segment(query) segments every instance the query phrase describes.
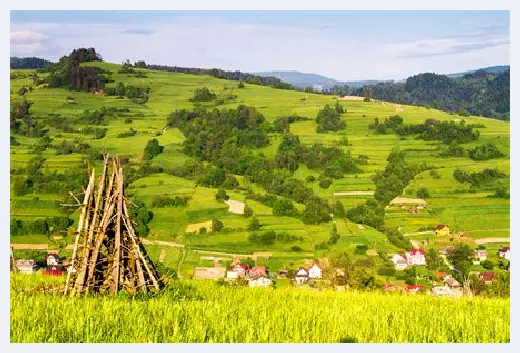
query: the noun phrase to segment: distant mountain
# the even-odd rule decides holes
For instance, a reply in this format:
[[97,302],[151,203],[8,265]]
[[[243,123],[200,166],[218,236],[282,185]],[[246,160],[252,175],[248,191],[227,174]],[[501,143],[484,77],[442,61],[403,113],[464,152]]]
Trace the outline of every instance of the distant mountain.
[[274,71],[253,73],[256,75],[265,77],[269,76],[278,78],[285,82],[293,85],[298,88],[303,88],[308,87],[319,86],[323,89],[328,89],[337,86],[343,86],[345,85],[353,87],[359,87],[376,84],[380,82],[388,82],[388,80],[372,80],[354,81],[344,82],[320,75],[311,73],[304,73],[296,71],[292,71]]
[[43,68],[52,64],[53,63],[43,58],[31,57],[22,57],[24,58],[16,57],[10,57],[10,69],[36,69]]
[[503,65],[499,66],[494,66],[477,69],[473,70],[469,70],[465,72],[451,74],[445,75],[451,78],[455,78],[464,76],[465,75],[474,73],[477,71],[484,71],[487,73],[501,73],[506,71],[510,69],[510,65]]

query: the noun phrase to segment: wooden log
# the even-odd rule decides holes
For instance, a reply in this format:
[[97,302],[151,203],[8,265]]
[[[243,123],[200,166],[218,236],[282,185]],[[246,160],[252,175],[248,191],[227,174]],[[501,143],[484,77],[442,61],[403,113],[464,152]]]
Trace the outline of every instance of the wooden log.
[[120,274],[121,231],[121,218],[123,211],[123,187],[122,168],[119,168],[119,172],[116,176],[117,192],[117,205],[116,224],[114,250],[114,261],[112,273],[113,281],[111,291],[114,295],[119,290]]
[[[89,180],[89,183],[86,190],[85,189],[85,194],[83,204],[83,208],[78,223],[77,232],[75,240],[75,243],[71,260],[71,269],[74,269],[76,259],[79,240],[80,235],[83,228],[83,221],[86,215],[87,211],[87,207],[90,196],[94,183],[94,174],[92,174]],[[70,283],[70,279],[72,271],[67,271],[66,285],[65,283],[64,293],[66,296]]]

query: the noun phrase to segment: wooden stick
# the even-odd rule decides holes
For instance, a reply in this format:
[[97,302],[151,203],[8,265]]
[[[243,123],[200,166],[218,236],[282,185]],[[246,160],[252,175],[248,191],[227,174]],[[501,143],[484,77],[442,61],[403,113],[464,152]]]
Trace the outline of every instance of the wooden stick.
[[89,183],[85,192],[82,212],[79,219],[76,237],[72,255],[70,268],[72,269],[67,272],[66,285],[65,283],[64,294],[66,295],[68,291],[70,280],[71,273],[74,268],[79,240],[80,234],[83,228],[83,221],[85,217],[87,211],[87,207],[88,201],[90,197],[90,193],[93,186],[94,180],[94,175],[92,174],[89,180]]
[[119,168],[119,172],[117,176],[117,191],[118,197],[116,226],[116,230],[115,241],[113,273],[112,274],[113,284],[111,292],[115,294],[119,290],[120,272],[120,262],[121,240],[121,216],[123,212],[123,187],[122,172],[122,168]]

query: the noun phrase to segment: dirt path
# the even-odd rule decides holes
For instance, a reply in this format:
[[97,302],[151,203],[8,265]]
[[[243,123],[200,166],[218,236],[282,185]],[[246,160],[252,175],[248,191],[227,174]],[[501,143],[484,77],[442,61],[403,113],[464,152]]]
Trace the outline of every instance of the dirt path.
[[414,240],[410,241],[414,249],[419,249],[420,247],[419,243],[416,241],[412,241]]
[[495,243],[506,242],[510,242],[510,238],[509,237],[507,238],[487,238],[475,239],[475,243],[478,245],[489,243]]
[[432,235],[436,233],[433,231],[421,231],[419,232],[414,232],[403,234],[404,237],[408,236],[421,235],[432,234]]
[[332,195],[337,196],[371,196],[375,194],[375,191],[345,191],[343,192],[336,192]]
[[[252,257],[253,255],[238,254],[228,253],[216,251],[204,250],[190,249],[190,251],[200,254],[213,255],[217,255],[230,257],[245,258]],[[160,245],[170,247],[181,248],[185,248],[184,244],[175,243],[166,241],[154,240],[153,241],[146,239],[142,239],[142,243],[146,245]]]
[[439,255],[443,260],[447,267],[451,270],[455,269],[454,268],[449,262],[446,256],[441,254],[442,255]]

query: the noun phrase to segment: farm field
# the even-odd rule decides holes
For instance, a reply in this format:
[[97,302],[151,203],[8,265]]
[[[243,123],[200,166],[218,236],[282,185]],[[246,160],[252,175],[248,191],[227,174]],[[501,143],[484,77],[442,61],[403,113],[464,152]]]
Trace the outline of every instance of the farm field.
[[[23,293],[22,290],[34,289],[44,284],[51,287],[59,281],[37,276],[11,276],[10,314],[11,318],[11,342],[36,343],[40,342],[55,343],[77,342],[122,343],[188,342],[193,343],[292,343],[445,343],[504,343],[510,341],[510,318],[509,299],[462,298],[457,300],[419,295],[398,295],[386,293],[315,291],[285,287],[273,290],[250,288],[228,288],[211,281],[178,280],[171,283],[167,291],[145,300],[133,300],[124,296],[113,297],[105,296],[96,297],[70,298],[49,294]],[[52,330],[40,329],[52,325]]]
[[[385,168],[390,151],[397,146],[404,152],[409,163],[427,162],[441,178],[433,178],[428,170],[417,175],[403,192],[403,196],[415,198],[418,188],[427,188],[430,192],[427,211],[412,215],[397,207],[387,209],[384,226],[400,226],[405,233],[432,229],[438,224],[447,224],[456,232],[463,232],[472,238],[509,238],[510,200],[491,197],[495,190],[490,188],[471,192],[469,186],[456,181],[452,175],[456,168],[471,172],[495,167],[509,175],[509,123],[480,117],[464,117],[466,124],[479,124],[480,138],[475,142],[464,144],[465,149],[493,141],[506,156],[502,158],[476,162],[467,157],[442,157],[437,154],[442,143],[416,139],[412,136],[400,137],[394,134],[377,135],[367,127],[377,118],[381,120],[396,114],[394,106],[375,101],[369,102],[346,100],[339,101],[345,111],[340,117],[348,126],[340,132],[316,133],[315,117],[325,104],[335,104],[333,97],[246,84],[244,89],[237,88],[237,82],[209,77],[143,69],[135,69],[146,77],[117,73],[122,65],[99,62],[83,64],[110,71],[114,82],[107,85],[114,88],[117,83],[150,86],[151,95],[146,105],[135,104],[131,100],[63,89],[36,87],[25,95],[32,104],[31,113],[41,122],[51,114],[59,114],[73,120],[87,110],[95,110],[101,107],[126,108],[129,112],[119,113],[109,119],[106,136],[100,139],[89,139],[87,135],[50,130],[53,146],[77,137],[112,154],[128,157],[129,165],[137,166],[142,163],[144,147],[149,140],[156,138],[165,150],[150,161],[150,165],[170,169],[181,167],[193,158],[183,153],[184,136],[178,128],[165,128],[167,115],[178,109],[191,109],[195,106],[190,100],[196,88],[207,87],[219,96],[231,92],[237,97],[231,102],[224,102],[218,109],[236,108],[240,104],[255,106],[270,123],[280,116],[295,115],[311,119],[292,123],[289,131],[298,137],[303,145],[322,144],[329,147],[335,146],[355,157],[362,155],[367,157],[367,163],[359,166],[362,171],[336,179],[325,189],[314,183],[304,181],[311,175],[318,179],[320,172],[300,164],[293,177],[303,181],[319,196],[332,203],[339,201],[347,211],[371,198],[375,188],[373,175]],[[340,237],[332,250],[352,253],[357,245],[366,245],[379,251],[390,252],[399,250],[388,241],[383,233],[367,226],[362,230],[354,223],[341,219],[318,225],[305,225],[299,218],[274,215],[271,207],[247,198],[244,190],[229,190],[230,199],[245,203],[263,225],[262,229],[288,233],[304,240],[262,246],[248,242],[250,218],[228,212],[228,205],[215,199],[217,188],[198,186],[195,181],[165,173],[156,173],[139,178],[127,187],[127,195],[144,201],[153,214],[149,227],[148,239],[180,243],[195,249],[249,254],[263,250],[276,252],[285,257],[301,261],[310,253],[319,258],[325,251],[316,250],[316,245],[329,239],[332,227],[336,225]],[[17,196],[11,191],[11,219],[27,220],[64,215],[56,207],[65,200],[63,195],[42,193]],[[23,170],[34,156],[33,149],[39,139],[16,135],[19,144],[10,148],[11,168],[19,171],[11,178],[25,177]],[[75,153],[58,155],[52,146],[40,153],[45,160],[42,170],[61,172],[83,164],[83,154]],[[405,105],[398,113],[406,123],[419,124],[431,118],[443,121],[460,121],[461,117],[433,109]],[[11,99],[19,99],[16,93],[20,87],[32,85],[30,76],[35,70],[11,70]],[[207,222],[214,218],[221,220],[225,228],[221,233],[189,234],[185,230],[191,225]],[[154,207],[153,202],[157,196],[190,196],[186,207]],[[281,133],[269,133],[270,145],[254,151],[273,159],[281,140]],[[36,234],[11,236],[11,243],[50,243],[49,238]],[[250,187],[255,193],[265,195],[265,189],[241,176],[236,176],[241,186]],[[122,138],[117,136],[131,129],[138,130],[135,135]],[[345,136],[349,137],[347,146],[337,144]],[[72,236],[62,233],[64,241],[70,244]],[[509,177],[502,184],[509,191]],[[305,205],[295,203],[295,207],[301,211]],[[75,99],[73,105],[67,97]],[[295,245],[300,251],[292,250]]]

